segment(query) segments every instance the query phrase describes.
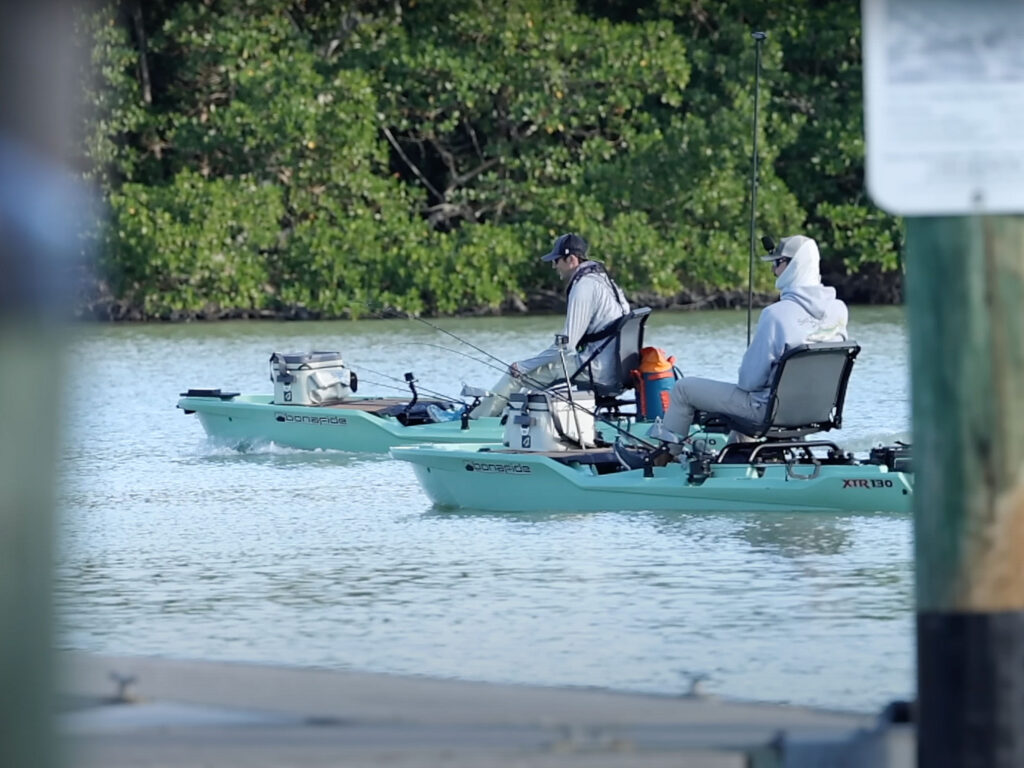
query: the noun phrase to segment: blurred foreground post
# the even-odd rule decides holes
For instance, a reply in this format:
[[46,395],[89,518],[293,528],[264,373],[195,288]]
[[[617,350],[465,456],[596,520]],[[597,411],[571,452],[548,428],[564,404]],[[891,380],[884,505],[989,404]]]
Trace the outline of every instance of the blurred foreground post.
[[0,709],[0,767],[49,768],[59,762],[52,722],[54,713],[53,630],[51,586],[58,429],[61,424],[61,347],[68,329],[59,318],[69,310],[72,267],[78,247],[77,229],[85,214],[86,200],[64,166],[68,134],[75,122],[70,24],[70,3],[45,0],[31,4],[5,4],[0,16],[0,407]]
[[907,220],[907,292],[911,353],[914,431],[918,694],[918,766],[927,767],[1010,768],[1024,766],[1024,216],[913,218]]

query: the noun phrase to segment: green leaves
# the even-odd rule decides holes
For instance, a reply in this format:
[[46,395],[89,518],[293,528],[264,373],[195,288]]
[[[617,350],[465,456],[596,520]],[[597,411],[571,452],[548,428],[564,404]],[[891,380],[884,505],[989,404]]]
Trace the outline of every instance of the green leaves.
[[264,309],[271,305],[274,291],[268,284],[268,257],[277,245],[282,208],[280,190],[251,178],[209,181],[190,171],[182,171],[168,186],[152,187],[129,183],[111,197],[112,219],[108,233],[107,268],[115,278],[114,292],[153,317],[167,317],[175,313],[215,315],[229,309]]
[[[119,1],[81,18],[81,40],[92,47],[93,68],[85,82],[92,106],[83,138],[84,163],[107,194],[112,214],[105,234],[104,275],[119,298],[154,316],[263,310],[357,317],[385,304],[411,312],[497,311],[507,302],[553,289],[552,275],[536,258],[563,231],[581,231],[628,291],[665,296],[738,289],[747,283],[753,109],[754,27],[771,30],[763,49],[759,123],[758,231],[778,236],[804,231],[819,238],[830,274],[898,268],[899,224],[864,200],[858,16],[856,4],[713,0],[697,3],[550,0],[304,3],[276,0],[218,3],[144,3],[141,33]],[[147,103],[139,80],[144,68],[150,75],[152,99]],[[771,290],[771,275],[758,273],[758,288]]]
[[626,149],[649,104],[679,106],[688,77],[685,49],[668,24],[617,25],[577,15],[566,1],[547,5],[535,3],[479,4],[455,9],[439,24],[432,10],[411,10],[401,33],[371,27],[371,31],[387,38],[387,45],[362,44],[341,55],[341,62],[380,73],[380,112],[398,158],[398,171],[406,182],[422,186],[429,196],[427,214],[442,229],[488,221],[518,220],[541,188],[582,182],[581,166],[588,142],[600,142],[605,159]]

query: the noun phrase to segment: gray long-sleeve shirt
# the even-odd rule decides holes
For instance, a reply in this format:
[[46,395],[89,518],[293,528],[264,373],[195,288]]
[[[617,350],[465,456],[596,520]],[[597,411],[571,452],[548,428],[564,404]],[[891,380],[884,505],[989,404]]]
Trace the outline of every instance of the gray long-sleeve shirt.
[[[562,334],[568,337],[568,349],[573,355],[584,335],[599,331],[628,312],[630,307],[621,291],[614,288],[610,278],[606,273],[595,271],[584,275],[572,286],[568,298],[565,322]],[[592,363],[594,378],[598,384],[613,386],[617,377],[618,362],[615,358],[614,350],[610,344]],[[558,347],[553,345],[536,356],[518,362],[517,367],[526,374],[544,365],[560,362]],[[601,342],[588,343],[579,356],[579,362],[588,359]],[[579,365],[576,357],[566,361],[573,365]]]

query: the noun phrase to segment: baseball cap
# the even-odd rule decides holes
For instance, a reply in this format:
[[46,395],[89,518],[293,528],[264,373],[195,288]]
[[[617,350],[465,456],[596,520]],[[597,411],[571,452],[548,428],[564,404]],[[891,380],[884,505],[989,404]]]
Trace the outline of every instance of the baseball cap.
[[557,239],[551,251],[542,257],[542,261],[547,262],[553,261],[561,257],[574,254],[585,258],[587,252],[588,246],[586,241],[578,235],[572,233],[568,233],[561,236]]

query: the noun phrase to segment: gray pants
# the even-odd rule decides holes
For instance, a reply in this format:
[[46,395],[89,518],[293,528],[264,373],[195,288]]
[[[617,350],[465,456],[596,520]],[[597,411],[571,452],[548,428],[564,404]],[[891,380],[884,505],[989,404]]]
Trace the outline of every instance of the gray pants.
[[[524,373],[525,378],[515,378],[506,373],[490,390],[491,396],[481,398],[480,404],[470,413],[471,419],[491,416],[500,416],[508,401],[508,396],[524,387],[535,388],[543,388],[565,380],[565,372],[560,361],[540,366]],[[566,365],[571,374],[579,364],[575,354],[566,355]]]
[[[755,400],[752,394],[731,383],[695,377],[684,377],[675,384],[671,392],[669,406],[663,421],[663,427],[684,438],[689,434],[696,410],[729,415],[752,421],[759,421],[764,418],[766,405]],[[735,432],[729,439],[733,442],[740,438]]]

